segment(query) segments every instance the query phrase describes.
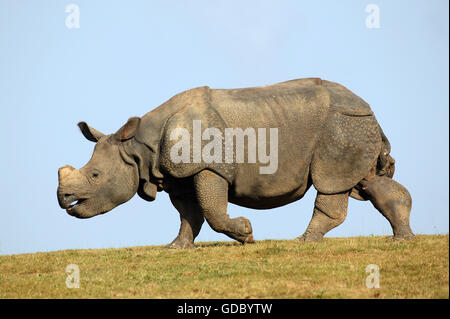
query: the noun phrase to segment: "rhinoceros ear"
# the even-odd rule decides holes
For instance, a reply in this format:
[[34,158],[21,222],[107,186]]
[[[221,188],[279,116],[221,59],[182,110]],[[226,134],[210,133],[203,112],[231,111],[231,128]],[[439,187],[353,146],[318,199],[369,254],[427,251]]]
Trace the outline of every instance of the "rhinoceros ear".
[[119,129],[116,133],[116,135],[120,141],[124,141],[129,139],[135,136],[141,120],[139,117],[133,117],[128,120],[126,124]]
[[91,127],[85,122],[80,122],[79,121],[78,126],[80,129],[85,138],[93,142],[98,142],[99,139],[104,136],[104,134],[96,130]]

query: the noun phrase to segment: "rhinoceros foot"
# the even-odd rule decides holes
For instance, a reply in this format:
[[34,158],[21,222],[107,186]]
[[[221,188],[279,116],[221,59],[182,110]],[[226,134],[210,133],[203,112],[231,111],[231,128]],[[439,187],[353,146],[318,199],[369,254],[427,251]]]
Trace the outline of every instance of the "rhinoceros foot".
[[411,233],[407,233],[405,234],[397,234],[392,237],[391,240],[396,241],[411,240],[415,239],[415,235]]
[[304,234],[298,237],[297,238],[298,241],[305,242],[321,242],[323,239],[323,235],[319,233],[304,233]]
[[233,227],[232,226],[233,230],[234,231],[230,232],[231,237],[234,238],[243,244],[251,243],[255,243],[254,242],[252,231],[252,227],[250,222],[247,218],[243,217],[236,217],[238,218],[231,219]]
[[176,239],[166,246],[166,248],[173,249],[190,249],[195,248],[194,242],[178,237]]
[[415,236],[412,231],[408,224],[399,224],[401,225],[396,225],[396,227],[394,229],[394,235],[392,238],[392,240],[397,241],[406,240],[410,240],[415,239]]

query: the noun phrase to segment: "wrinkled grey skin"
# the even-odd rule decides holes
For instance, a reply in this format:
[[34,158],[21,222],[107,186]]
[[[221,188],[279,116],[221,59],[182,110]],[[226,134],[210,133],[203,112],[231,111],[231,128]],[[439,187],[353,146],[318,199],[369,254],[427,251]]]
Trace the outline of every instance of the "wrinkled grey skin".
[[[166,191],[180,215],[181,224],[179,234],[168,247],[191,249],[205,219],[212,228],[242,243],[254,242],[250,221],[244,217],[230,218],[227,213],[228,202],[255,209],[267,209],[281,206],[302,198],[312,184],[317,189],[317,195],[312,220],[299,241],[320,241],[327,232],[342,223],[346,216],[349,196],[359,200],[369,200],[391,224],[395,239],[408,239],[414,237],[408,222],[412,203],[408,190],[392,179],[395,161],[390,155],[390,144],[377,122],[368,104],[340,84],[314,78],[289,81],[269,86],[242,89],[218,90],[202,87],[182,92],[141,118],[133,117],[115,134],[104,135],[82,122],[78,124],[84,136],[96,144],[92,159],[79,171],[67,165],[59,169],[59,185],[57,193],[59,204],[68,214],[80,218],[87,218],[102,214],[127,201],[136,194],[148,201],[154,200],[158,191]],[[173,128],[183,127],[192,132],[192,120],[202,120],[202,128],[213,127],[222,131],[226,128],[278,128],[278,170],[272,174],[259,174],[260,163],[173,163],[170,158],[170,149],[178,141],[169,139]]]

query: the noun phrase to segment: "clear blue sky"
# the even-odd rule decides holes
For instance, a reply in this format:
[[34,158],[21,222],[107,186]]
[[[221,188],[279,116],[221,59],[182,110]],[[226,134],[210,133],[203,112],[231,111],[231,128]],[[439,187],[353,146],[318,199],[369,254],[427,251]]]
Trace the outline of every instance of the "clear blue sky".
[[[399,1],[259,1],[40,1],[0,0],[0,96],[2,149],[0,159],[0,254],[9,254],[66,249],[116,247],[167,244],[178,234],[180,217],[165,193],[159,193],[156,201],[149,203],[141,200],[138,196],[107,214],[84,220],[75,219],[59,208],[56,197],[57,169],[66,164],[79,168],[89,160],[94,145],[83,138],[75,123],[83,120],[104,133],[114,133],[130,116],[141,116],[183,90],[204,85],[214,88],[230,88],[265,85],[301,77],[317,77],[341,83],[363,98],[370,104],[392,145],[392,155],[397,160],[396,179],[408,188],[413,198],[411,221],[413,232],[421,234],[448,233],[449,221],[449,70],[449,24],[447,0]],[[244,216],[252,221],[255,239],[292,239],[304,232],[312,214],[315,191],[312,187],[303,200],[277,209],[260,211],[229,205],[231,217]],[[392,234],[391,226],[370,203],[351,200],[347,219],[342,225],[328,233],[329,237]],[[80,29],[67,29],[65,8],[68,3],[76,3],[80,9]],[[367,14],[364,9],[371,2],[380,7],[380,29],[368,29],[365,24]],[[229,240],[227,236],[213,232],[205,222],[198,241]]]

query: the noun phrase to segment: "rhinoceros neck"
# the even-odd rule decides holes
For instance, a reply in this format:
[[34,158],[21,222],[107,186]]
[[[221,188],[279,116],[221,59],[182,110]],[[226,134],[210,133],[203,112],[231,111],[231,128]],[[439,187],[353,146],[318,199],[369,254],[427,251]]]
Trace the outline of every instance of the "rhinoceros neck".
[[142,198],[148,201],[153,201],[156,197],[156,192],[162,190],[163,177],[160,173],[155,162],[157,159],[154,152],[146,145],[134,139],[132,139],[122,144],[127,155],[133,158],[138,168],[139,174],[139,185],[137,193]]

